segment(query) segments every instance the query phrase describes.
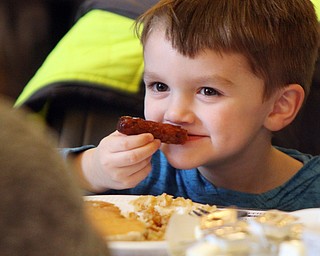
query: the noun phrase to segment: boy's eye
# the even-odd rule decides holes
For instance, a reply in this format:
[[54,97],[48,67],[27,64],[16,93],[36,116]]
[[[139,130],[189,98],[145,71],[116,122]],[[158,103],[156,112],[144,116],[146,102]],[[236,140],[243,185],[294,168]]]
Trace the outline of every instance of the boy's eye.
[[218,96],[221,94],[218,91],[212,88],[208,87],[204,87],[200,89],[199,93],[206,96]]
[[163,92],[168,91],[169,88],[168,87],[166,84],[158,82],[156,82],[152,84],[149,86],[153,89],[152,90],[159,92]]

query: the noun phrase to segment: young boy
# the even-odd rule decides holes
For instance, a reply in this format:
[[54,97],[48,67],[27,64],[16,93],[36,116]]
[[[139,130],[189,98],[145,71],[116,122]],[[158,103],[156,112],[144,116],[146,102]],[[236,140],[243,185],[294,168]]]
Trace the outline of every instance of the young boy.
[[271,140],[273,132],[280,130],[292,122],[300,109],[309,90],[318,48],[318,22],[311,0],[249,0],[245,1],[217,0],[162,0],[139,18],[137,22],[137,32],[143,27],[140,36],[144,49],[145,74],[144,79],[146,85],[145,104],[145,116],[148,120],[179,125],[188,130],[189,140],[183,145],[162,144],[150,134],[126,136],[116,131],[103,139],[97,147],[86,150],[73,158],[80,181],[84,187],[91,192],[109,194],[160,194],[164,192],[177,196],[182,196],[201,203],[250,208],[292,210],[320,206],[320,158],[306,155],[294,150],[272,147]]

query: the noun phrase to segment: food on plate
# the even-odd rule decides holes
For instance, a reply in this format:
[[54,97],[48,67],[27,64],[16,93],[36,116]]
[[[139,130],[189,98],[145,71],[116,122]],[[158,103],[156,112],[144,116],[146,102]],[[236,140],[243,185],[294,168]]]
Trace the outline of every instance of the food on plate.
[[[218,255],[272,255],[277,256],[290,255],[305,256],[307,251],[316,251],[318,247],[316,235],[312,234],[305,236],[305,228],[302,222],[292,214],[275,210],[262,211],[260,215],[253,217],[244,216],[243,219],[236,208],[219,208],[215,206],[203,205],[181,197],[176,198],[165,193],[158,196],[139,196],[128,202],[130,205],[129,209],[123,211],[115,204],[94,199],[85,201],[85,208],[91,222],[103,236],[112,241],[162,241],[166,237],[171,251],[182,250],[185,256],[220,254]],[[180,241],[175,239],[177,231],[172,233],[172,228],[185,230],[185,226],[180,224],[172,226],[177,223],[176,216],[185,216],[194,217],[198,219],[194,224],[190,225],[194,230],[194,235],[186,236]],[[196,214],[189,214],[196,212],[208,212],[200,217]],[[181,241],[186,243],[180,245]]]
[[[276,210],[270,210],[259,216],[249,221],[250,232],[259,235],[263,235],[271,239],[280,240],[287,240],[298,239],[301,233],[302,229],[302,224],[297,223],[298,218],[294,216],[284,212]],[[263,234],[260,233],[263,231]]]
[[175,213],[187,213],[191,212],[196,209],[200,208],[208,211],[212,211],[216,209],[216,206],[205,205],[193,202],[192,200],[181,197],[174,197],[165,193],[161,194],[163,195],[155,196],[148,195],[144,196],[140,196],[136,199],[130,202],[134,207],[134,214],[137,214],[139,220],[145,223],[147,227],[147,233],[146,240],[153,241],[164,240],[166,228],[171,216]]
[[126,217],[122,214],[120,209],[114,204],[102,201],[85,201],[85,211],[89,218],[89,220],[101,235],[108,238],[108,240],[129,240],[134,241],[141,240],[145,240],[145,236],[147,231],[145,224],[135,218]]
[[152,133],[155,138],[161,140],[161,142],[169,144],[183,144],[187,141],[188,135],[187,131],[179,126],[151,121],[140,118],[133,117],[127,116],[121,116],[118,122],[117,129],[121,133],[128,135],[135,135],[145,133]]
[[216,210],[210,211],[210,213],[203,215],[200,219],[199,224],[195,229],[195,237],[199,239],[206,235],[209,231],[209,234],[213,229],[222,227],[223,226],[231,226],[235,224],[238,220],[238,216],[237,209],[233,208],[229,208],[219,209],[217,208]]
[[129,202],[135,210],[127,212],[122,212],[115,204],[96,200],[85,200],[85,208],[90,220],[102,235],[106,237],[110,240],[122,240],[131,241],[135,240],[152,241],[160,241],[165,239],[165,233],[169,220],[173,213],[188,213],[200,207],[203,209],[210,211],[216,209],[216,206],[203,205],[190,201],[192,200],[179,197],[175,198],[172,196],[164,193],[164,194],[157,196],[140,196]]

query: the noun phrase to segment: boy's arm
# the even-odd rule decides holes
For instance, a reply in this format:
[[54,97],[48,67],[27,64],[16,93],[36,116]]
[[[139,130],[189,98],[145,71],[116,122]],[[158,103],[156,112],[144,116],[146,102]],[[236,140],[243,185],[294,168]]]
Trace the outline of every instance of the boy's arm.
[[94,190],[90,185],[86,178],[84,177],[83,172],[83,165],[85,161],[85,158],[83,158],[83,154],[89,152],[85,152],[96,147],[93,145],[85,145],[87,146],[83,146],[74,148],[60,148],[59,150],[61,155],[65,160],[67,163],[71,165],[71,170],[74,172],[72,173],[76,179],[80,187],[86,191],[86,194],[92,192]]

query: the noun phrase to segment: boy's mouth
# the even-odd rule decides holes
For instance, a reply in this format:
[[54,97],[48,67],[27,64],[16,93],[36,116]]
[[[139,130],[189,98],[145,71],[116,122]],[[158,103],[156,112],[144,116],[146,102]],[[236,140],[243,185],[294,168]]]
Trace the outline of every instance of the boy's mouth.
[[186,141],[190,141],[199,140],[207,137],[209,136],[200,135],[192,134],[188,134],[188,140]]

